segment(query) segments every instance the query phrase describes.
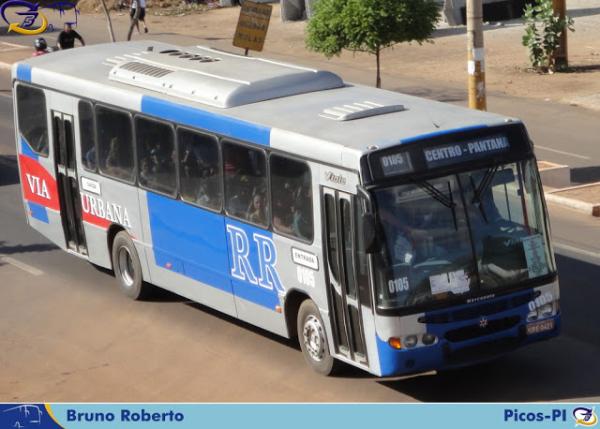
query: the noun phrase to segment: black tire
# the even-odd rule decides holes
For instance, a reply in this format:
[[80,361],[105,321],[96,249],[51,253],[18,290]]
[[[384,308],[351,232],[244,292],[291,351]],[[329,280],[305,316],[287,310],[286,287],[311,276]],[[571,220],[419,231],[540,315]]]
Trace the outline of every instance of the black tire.
[[312,369],[321,374],[326,376],[334,374],[338,370],[341,363],[334,358],[330,352],[324,324],[319,311],[317,307],[313,301],[307,299],[301,305],[298,312],[297,323],[298,340],[305,360]]
[[143,299],[148,293],[149,286],[143,282],[142,270],[138,255],[134,244],[129,236],[125,231],[120,231],[114,238],[112,249],[112,257],[113,269],[121,290],[127,296],[135,300]]

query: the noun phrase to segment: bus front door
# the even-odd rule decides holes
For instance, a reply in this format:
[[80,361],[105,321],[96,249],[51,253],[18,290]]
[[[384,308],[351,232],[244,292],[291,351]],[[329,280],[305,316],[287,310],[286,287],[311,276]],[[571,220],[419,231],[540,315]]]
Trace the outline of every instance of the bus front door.
[[82,220],[82,209],[78,181],[73,122],[73,116],[59,112],[52,111],[53,136],[57,184],[59,195],[62,223],[64,231],[66,244],[68,249],[83,255],[87,255],[87,250],[84,230]]
[[329,306],[333,331],[333,338],[337,352],[347,358],[362,364],[367,364],[367,357],[361,313],[361,301],[357,279],[356,268],[356,252],[355,197],[346,193],[323,187],[322,200],[322,206],[324,210],[324,231],[325,255],[324,259],[327,263]]

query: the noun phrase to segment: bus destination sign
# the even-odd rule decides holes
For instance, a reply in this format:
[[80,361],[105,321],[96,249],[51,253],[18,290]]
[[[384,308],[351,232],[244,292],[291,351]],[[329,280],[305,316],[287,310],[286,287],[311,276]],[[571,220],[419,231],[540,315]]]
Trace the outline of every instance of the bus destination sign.
[[380,163],[382,172],[385,177],[389,177],[404,174],[413,171],[409,153],[405,152],[398,152],[387,155],[380,156]]
[[510,144],[507,136],[503,135],[498,135],[487,137],[462,143],[458,143],[448,144],[429,149],[424,149],[423,151],[428,168],[432,168],[454,164],[482,158],[493,154],[505,152],[510,149]]

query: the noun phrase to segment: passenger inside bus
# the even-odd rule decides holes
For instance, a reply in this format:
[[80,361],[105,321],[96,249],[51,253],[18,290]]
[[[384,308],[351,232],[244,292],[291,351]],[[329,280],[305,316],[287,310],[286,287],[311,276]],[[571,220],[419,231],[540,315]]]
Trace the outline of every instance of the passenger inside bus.
[[253,195],[251,205],[248,210],[247,219],[251,222],[257,224],[262,224],[266,219],[267,215],[266,211],[265,196],[266,192],[263,190],[259,190]]
[[237,145],[224,145],[224,169],[227,201],[226,208],[230,215],[261,225],[267,225],[268,202],[266,196],[267,184],[265,170],[266,159],[263,152],[249,148],[245,148]]

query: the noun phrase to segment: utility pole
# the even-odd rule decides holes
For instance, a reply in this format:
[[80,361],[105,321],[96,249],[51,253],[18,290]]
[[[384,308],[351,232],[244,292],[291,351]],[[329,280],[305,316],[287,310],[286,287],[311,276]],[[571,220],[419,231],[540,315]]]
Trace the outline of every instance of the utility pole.
[[[566,27],[560,37],[560,41],[559,46],[554,53],[555,65],[557,70],[566,69],[568,66],[567,31]],[[554,14],[564,20],[566,15],[566,0],[553,0],[553,6]]]
[[483,9],[482,0],[466,0],[466,7],[467,28],[468,42],[468,81],[469,107],[474,109],[483,110],[487,109],[486,97],[485,78],[484,44],[483,31]]

